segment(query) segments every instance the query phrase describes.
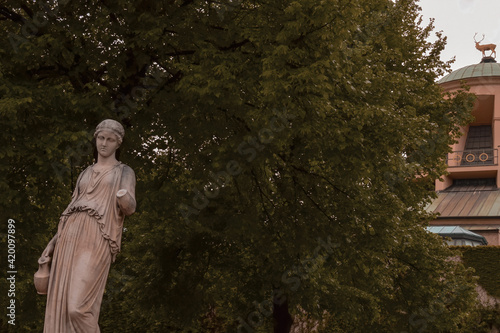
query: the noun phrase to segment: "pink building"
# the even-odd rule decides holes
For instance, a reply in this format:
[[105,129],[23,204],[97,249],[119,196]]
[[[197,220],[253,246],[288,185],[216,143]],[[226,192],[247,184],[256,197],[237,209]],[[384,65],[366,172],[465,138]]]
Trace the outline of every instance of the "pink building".
[[[436,181],[435,189],[438,193],[438,197],[427,209],[440,214],[438,218],[430,223],[431,227],[440,226],[456,226],[463,231],[463,237],[467,240],[467,234],[476,234],[484,237],[489,245],[500,245],[500,167],[498,161],[498,149],[500,145],[500,65],[492,57],[484,57],[479,64],[471,65],[454,71],[443,78],[438,82],[446,92],[461,89],[461,84],[464,80],[477,97],[473,112],[474,121],[462,129],[464,134],[452,148],[453,152],[448,155],[448,175],[443,177],[443,181]],[[456,234],[457,240],[461,237]]]

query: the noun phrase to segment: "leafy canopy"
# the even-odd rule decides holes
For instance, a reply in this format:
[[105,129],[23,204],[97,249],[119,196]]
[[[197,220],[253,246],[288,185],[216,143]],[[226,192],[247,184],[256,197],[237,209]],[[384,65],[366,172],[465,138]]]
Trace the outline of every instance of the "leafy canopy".
[[421,24],[418,5],[412,0],[304,0],[204,1],[100,0],[27,3],[7,0],[0,6],[1,44],[0,83],[1,155],[2,220],[16,218],[19,252],[18,321],[25,331],[39,331],[43,320],[43,298],[36,297],[30,281],[39,255],[56,228],[58,217],[67,204],[78,173],[92,161],[92,131],[100,120],[111,117],[125,123],[126,135],[120,158],[138,174],[138,212],[126,220],[122,253],[112,269],[101,314],[102,329],[129,332],[179,331],[193,329],[202,331],[269,330],[272,325],[272,304],[285,306],[298,321],[306,315],[326,331],[415,331],[424,327],[430,331],[450,331],[466,327],[475,301],[470,277],[461,265],[446,259],[452,254],[440,240],[422,229],[431,217],[423,210],[432,197],[433,181],[446,171],[443,158],[459,129],[469,118],[473,99],[466,93],[445,97],[434,81],[450,67],[438,59],[446,40],[439,32],[434,43],[427,42],[434,26]]

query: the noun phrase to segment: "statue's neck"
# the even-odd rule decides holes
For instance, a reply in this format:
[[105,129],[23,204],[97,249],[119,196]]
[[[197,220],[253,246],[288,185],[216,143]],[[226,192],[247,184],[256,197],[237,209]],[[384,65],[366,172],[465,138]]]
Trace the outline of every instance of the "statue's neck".
[[108,157],[98,156],[98,157],[96,165],[101,166],[109,166],[116,165],[118,162],[114,154]]

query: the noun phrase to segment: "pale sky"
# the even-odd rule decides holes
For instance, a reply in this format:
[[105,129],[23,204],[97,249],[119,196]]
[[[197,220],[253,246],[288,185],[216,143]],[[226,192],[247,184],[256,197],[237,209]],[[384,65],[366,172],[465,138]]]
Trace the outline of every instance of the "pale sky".
[[[485,39],[479,44],[489,44],[491,43],[499,45],[497,49],[500,55],[500,0],[420,0],[418,4],[422,9],[421,13],[426,24],[431,17],[435,19],[434,25],[435,27],[434,31],[442,31],[447,38],[447,44],[446,48],[442,53],[441,59],[444,61],[449,60],[455,56],[456,60],[452,65],[452,71],[466,66],[479,63],[482,57],[481,52],[475,49],[474,34],[479,33],[475,38],[479,41],[485,34]],[[500,56],[497,61],[500,63]],[[489,55],[489,50],[485,53]]]

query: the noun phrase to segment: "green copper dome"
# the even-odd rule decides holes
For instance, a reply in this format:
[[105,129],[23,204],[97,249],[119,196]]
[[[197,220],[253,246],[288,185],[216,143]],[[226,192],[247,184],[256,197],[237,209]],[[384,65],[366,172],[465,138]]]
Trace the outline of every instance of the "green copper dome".
[[452,72],[438,81],[438,84],[442,84],[448,82],[470,78],[478,77],[493,76],[500,76],[500,64],[495,62],[483,62],[481,63],[464,67]]

